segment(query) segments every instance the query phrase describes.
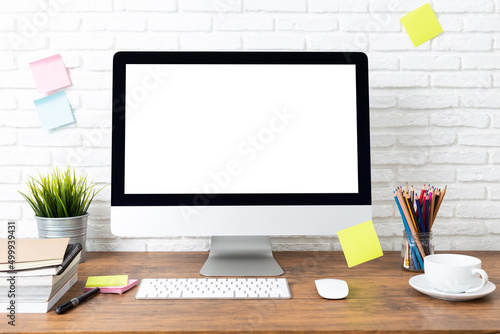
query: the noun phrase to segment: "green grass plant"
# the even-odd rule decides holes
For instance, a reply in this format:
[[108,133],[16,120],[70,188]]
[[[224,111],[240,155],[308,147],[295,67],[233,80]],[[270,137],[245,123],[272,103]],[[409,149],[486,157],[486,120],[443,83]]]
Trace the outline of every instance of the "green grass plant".
[[20,193],[28,202],[34,211],[36,216],[41,217],[53,218],[74,217],[85,215],[93,199],[105,186],[97,189],[98,184],[87,181],[87,174],[77,177],[76,172],[68,167],[66,171],[60,171],[56,166],[52,172],[46,175],[39,174],[39,178],[37,179],[30,177],[26,183],[29,189],[29,194]]

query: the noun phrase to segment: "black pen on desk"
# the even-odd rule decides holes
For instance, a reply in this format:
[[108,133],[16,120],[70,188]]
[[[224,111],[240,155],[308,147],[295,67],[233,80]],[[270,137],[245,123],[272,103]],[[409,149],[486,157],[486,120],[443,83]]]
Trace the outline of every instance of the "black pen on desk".
[[80,296],[72,299],[69,301],[59,306],[54,311],[58,314],[62,314],[71,309],[77,306],[99,292],[101,288],[97,287],[93,289],[89,291],[88,291]]

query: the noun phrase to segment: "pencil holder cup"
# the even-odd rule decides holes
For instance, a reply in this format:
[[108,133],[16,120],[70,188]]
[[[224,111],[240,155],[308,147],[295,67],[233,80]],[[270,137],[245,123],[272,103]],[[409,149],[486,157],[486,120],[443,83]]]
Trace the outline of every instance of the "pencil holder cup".
[[412,234],[411,232],[403,231],[403,236],[401,252],[402,268],[404,270],[415,272],[424,272],[424,258],[428,255],[434,254],[434,248],[432,232],[425,232]]

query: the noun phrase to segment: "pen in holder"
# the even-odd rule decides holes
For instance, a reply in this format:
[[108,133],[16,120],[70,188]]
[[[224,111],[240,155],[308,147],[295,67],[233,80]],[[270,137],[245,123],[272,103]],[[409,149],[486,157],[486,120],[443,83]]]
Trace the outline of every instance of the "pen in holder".
[[419,195],[415,193],[413,185],[409,191],[407,184],[405,189],[399,187],[393,191],[395,200],[403,222],[404,227],[401,256],[402,260],[402,269],[412,271],[424,271],[424,257],[434,253],[434,247],[431,230],[445,194],[446,186],[443,191],[434,187],[424,185]]

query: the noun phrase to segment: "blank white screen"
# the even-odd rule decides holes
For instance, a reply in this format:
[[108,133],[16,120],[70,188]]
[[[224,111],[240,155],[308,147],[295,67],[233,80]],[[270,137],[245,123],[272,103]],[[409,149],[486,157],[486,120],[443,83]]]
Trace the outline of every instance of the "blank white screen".
[[357,169],[356,100],[355,65],[154,65],[128,64],[126,68],[125,184],[125,194],[227,193],[358,193]]

